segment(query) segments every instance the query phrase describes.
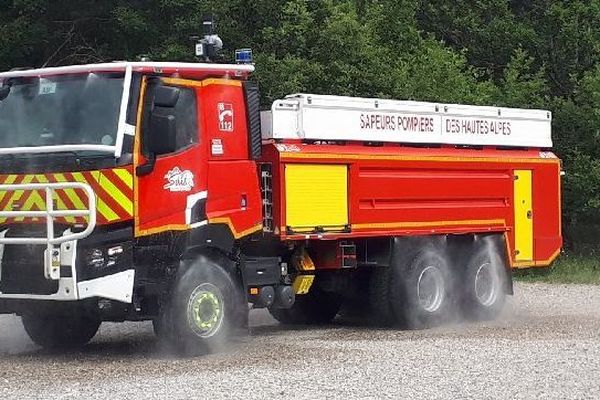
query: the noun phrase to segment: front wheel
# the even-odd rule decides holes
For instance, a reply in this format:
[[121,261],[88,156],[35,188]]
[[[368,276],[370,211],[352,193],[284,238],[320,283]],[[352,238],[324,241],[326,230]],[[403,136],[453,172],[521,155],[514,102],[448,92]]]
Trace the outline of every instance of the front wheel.
[[26,332],[33,342],[45,348],[51,349],[62,348],[76,348],[84,345],[95,336],[99,328],[101,321],[98,317],[81,313],[62,314],[54,313],[29,312],[22,316],[22,323]]
[[179,352],[188,355],[204,354],[218,350],[224,347],[239,322],[243,313],[243,303],[241,294],[231,277],[224,269],[210,259],[199,257],[182,268],[182,273],[178,278],[174,286],[169,303],[165,307],[155,324],[155,331],[160,338],[164,339]]

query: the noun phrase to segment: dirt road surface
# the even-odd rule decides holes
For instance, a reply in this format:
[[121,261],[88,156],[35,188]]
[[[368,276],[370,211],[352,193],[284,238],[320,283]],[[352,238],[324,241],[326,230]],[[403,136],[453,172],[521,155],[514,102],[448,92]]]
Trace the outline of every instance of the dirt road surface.
[[149,323],[103,324],[99,333],[83,350],[66,354],[54,354],[38,349],[26,336],[17,317],[0,316],[0,397],[4,399],[170,399],[181,398],[210,399],[241,398],[247,399],[326,398],[454,399],[459,398],[495,399],[600,398],[600,286],[525,284],[516,284],[516,296],[510,300],[501,319],[494,322],[459,324],[423,331],[404,331],[370,328],[339,320],[327,327],[294,329],[281,327],[261,310],[251,313],[252,333],[236,343],[225,353],[189,359],[179,359],[160,352]]

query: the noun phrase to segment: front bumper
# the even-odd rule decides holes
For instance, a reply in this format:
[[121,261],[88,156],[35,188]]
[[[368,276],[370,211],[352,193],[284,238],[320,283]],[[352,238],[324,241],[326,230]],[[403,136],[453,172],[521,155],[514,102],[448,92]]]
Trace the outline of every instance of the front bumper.
[[[52,250],[58,254],[60,275],[58,279],[49,279],[43,275],[43,251],[27,252],[31,245],[0,244],[0,299],[46,300],[67,301],[75,301],[95,297],[109,299],[131,304],[133,292],[135,274],[130,250],[124,255],[115,268],[106,268],[96,273],[90,273],[90,266],[85,264],[85,257],[78,257],[76,253],[89,251],[89,247],[85,246],[78,240],[73,240],[61,244]],[[0,234],[5,236],[7,232],[3,230]]]

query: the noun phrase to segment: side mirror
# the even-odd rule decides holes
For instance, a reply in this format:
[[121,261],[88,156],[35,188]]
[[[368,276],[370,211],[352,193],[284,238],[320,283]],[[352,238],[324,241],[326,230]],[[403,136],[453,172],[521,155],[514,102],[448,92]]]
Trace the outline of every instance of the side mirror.
[[7,98],[10,93],[11,89],[11,87],[9,86],[3,86],[1,87],[0,88],[0,101],[2,101]]
[[148,129],[148,134],[146,138],[149,152],[159,155],[174,152],[176,149],[176,119],[174,115],[170,114],[163,114],[160,109],[155,109],[150,116],[150,119]]
[[173,87],[159,85],[153,88],[153,99],[152,106],[143,135],[143,140],[145,145],[145,149],[148,153],[146,163],[136,168],[136,174],[140,176],[146,175],[153,171],[157,155],[165,154],[173,152],[177,150],[176,135],[176,119],[173,108],[175,107],[179,99],[180,89]]
[[155,107],[159,107],[172,108],[176,105],[179,99],[180,89],[176,87],[166,86],[160,85],[155,87],[154,92],[154,98],[153,103]]

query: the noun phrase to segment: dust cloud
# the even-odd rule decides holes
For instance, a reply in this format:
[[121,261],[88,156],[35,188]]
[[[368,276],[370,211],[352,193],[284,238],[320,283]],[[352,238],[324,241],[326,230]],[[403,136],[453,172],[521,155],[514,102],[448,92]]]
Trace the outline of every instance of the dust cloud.
[[22,325],[20,317],[13,315],[0,315],[0,355],[11,355],[33,350],[37,348],[35,344],[30,340]]

